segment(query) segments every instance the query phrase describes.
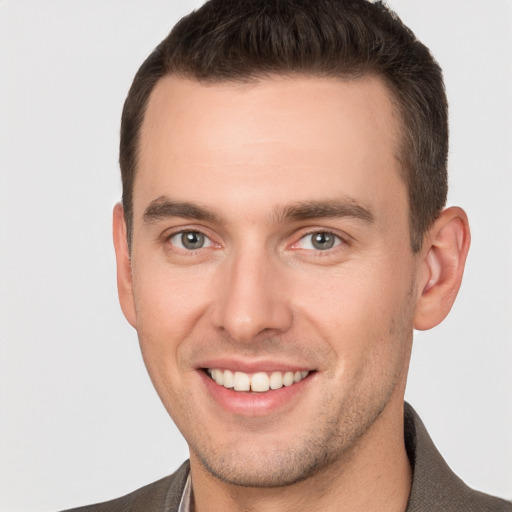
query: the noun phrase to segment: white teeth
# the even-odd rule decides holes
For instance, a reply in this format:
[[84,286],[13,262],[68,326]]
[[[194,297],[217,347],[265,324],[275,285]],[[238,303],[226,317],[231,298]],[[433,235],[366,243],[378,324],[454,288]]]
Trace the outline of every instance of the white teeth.
[[211,375],[212,377],[215,382],[220,385],[223,385],[224,377],[224,375],[222,371],[218,369],[213,369]]
[[251,381],[249,375],[246,374],[241,372],[235,372],[234,377],[234,389],[237,391],[249,391],[250,389]]
[[210,376],[217,384],[229,389],[234,388],[235,391],[242,391],[265,392],[282,388],[284,386],[290,386],[295,383],[299,382],[309,374],[309,371],[284,372],[274,371],[270,375],[265,372],[258,372],[251,375],[241,372],[233,372],[229,370],[216,369],[208,369],[207,372]]
[[294,382],[294,373],[292,372],[286,372],[283,377],[283,385],[285,386],[289,386],[293,384]]
[[223,386],[229,389],[234,387],[234,375],[232,371],[228,370],[224,370],[224,379]]
[[269,384],[271,389],[278,389],[282,387],[283,387],[283,377],[281,372],[273,372],[270,376],[270,380]]
[[263,372],[259,372],[252,375],[251,380],[251,390],[257,392],[265,392],[269,390],[269,378],[267,374]]

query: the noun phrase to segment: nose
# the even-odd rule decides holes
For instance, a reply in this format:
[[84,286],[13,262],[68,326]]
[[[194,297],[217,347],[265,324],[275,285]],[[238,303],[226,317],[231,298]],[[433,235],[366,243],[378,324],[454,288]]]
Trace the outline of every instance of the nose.
[[273,261],[271,256],[262,252],[251,251],[247,250],[243,254],[239,253],[232,256],[224,269],[214,309],[214,321],[218,329],[227,333],[232,340],[241,343],[250,343],[264,336],[280,335],[289,329],[293,320],[291,305],[287,298],[284,271],[279,261]]

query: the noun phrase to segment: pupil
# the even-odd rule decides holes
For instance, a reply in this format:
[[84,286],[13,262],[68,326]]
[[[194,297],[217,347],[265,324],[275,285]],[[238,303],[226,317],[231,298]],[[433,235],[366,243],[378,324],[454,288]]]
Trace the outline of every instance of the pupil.
[[197,249],[202,247],[204,243],[204,235],[198,232],[188,232],[182,234],[182,243],[185,248],[190,249]]
[[334,244],[334,238],[331,234],[327,233],[316,233],[313,237],[313,246],[318,249],[322,249],[323,250],[332,248]]

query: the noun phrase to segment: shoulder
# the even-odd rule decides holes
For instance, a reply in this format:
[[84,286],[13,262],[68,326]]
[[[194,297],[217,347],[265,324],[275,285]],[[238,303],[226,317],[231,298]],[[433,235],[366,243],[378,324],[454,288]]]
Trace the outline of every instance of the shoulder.
[[405,442],[408,454],[413,470],[413,479],[407,512],[418,512],[427,510],[431,512],[512,512],[512,503],[502,499],[488,495],[472,489],[453,473],[433,443],[424,425],[412,407],[405,403]]
[[189,471],[189,463],[187,461],[173,474],[145,486],[122,497],[109,501],[92,505],[76,508],[64,512],[125,512],[129,511],[134,512],[173,512],[177,510]]

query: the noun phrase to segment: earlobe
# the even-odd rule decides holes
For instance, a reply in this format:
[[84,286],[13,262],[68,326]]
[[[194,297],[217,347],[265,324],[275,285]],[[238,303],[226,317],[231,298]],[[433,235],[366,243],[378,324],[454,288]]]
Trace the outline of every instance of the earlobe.
[[440,323],[448,314],[454,302],[461,284],[466,259],[470,243],[470,232],[467,216],[461,208],[453,207],[444,210],[429,231],[425,239],[420,263],[421,267],[414,321],[414,328],[420,330],[430,329]]
[[115,205],[113,213],[113,238],[116,257],[118,294],[121,308],[126,318],[134,328],[136,324],[136,319],[133,292],[132,273],[130,255],[127,240],[127,229],[122,205],[119,203]]

